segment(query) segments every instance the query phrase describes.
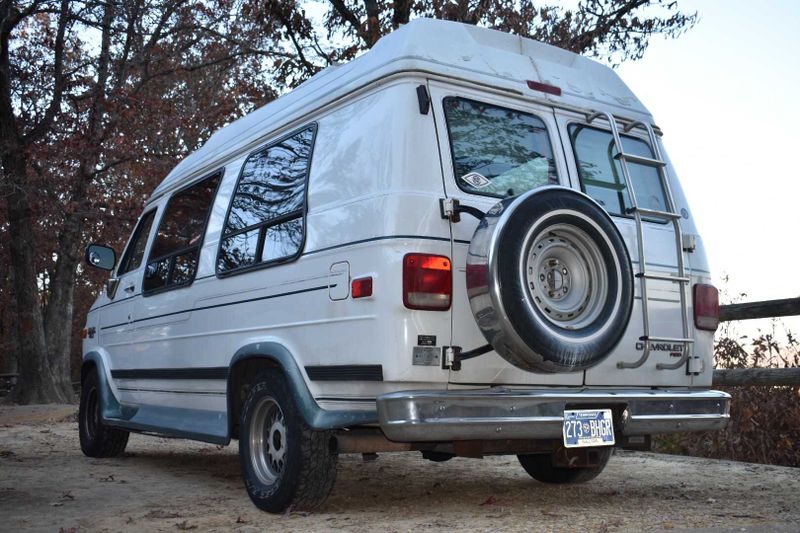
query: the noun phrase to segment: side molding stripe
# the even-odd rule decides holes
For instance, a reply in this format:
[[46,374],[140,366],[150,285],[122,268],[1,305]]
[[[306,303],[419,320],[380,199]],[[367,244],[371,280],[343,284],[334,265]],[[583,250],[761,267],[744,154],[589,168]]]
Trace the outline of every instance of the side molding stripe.
[[306,373],[312,381],[383,381],[382,365],[335,365],[305,366]]
[[143,369],[115,369],[111,370],[111,376],[115,379],[136,379],[189,380],[223,380],[227,379],[229,371],[228,367],[190,367],[188,368],[165,368]]

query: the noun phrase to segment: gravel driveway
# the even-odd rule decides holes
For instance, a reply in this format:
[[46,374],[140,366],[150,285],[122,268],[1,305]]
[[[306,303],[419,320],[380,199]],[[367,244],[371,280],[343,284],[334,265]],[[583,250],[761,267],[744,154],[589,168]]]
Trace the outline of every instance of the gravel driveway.
[[319,512],[275,516],[259,512],[249,501],[241,483],[236,445],[220,448],[206,444],[133,435],[123,458],[98,460],[84,457],[79,449],[74,406],[39,406],[35,407],[0,407],[0,530],[178,531],[182,530],[291,531],[420,531],[487,530],[518,531],[543,530],[627,531],[688,529],[800,531],[800,470],[788,468],[633,452],[617,452],[600,478],[581,486],[548,486],[532,480],[512,457],[495,457],[482,460],[459,458],[443,463],[431,463],[417,454],[381,454],[376,461],[364,462],[360,455],[341,456],[337,483],[330,499]]

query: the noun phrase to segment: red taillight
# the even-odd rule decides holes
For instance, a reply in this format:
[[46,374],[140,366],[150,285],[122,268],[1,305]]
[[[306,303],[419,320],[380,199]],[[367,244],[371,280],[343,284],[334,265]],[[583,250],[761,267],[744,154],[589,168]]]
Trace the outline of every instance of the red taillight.
[[403,261],[403,302],[406,308],[424,310],[446,310],[450,308],[452,292],[452,272],[450,259],[444,256],[424,254],[407,254]]
[[719,324],[720,311],[718,291],[714,286],[706,284],[694,284],[693,301],[695,326],[699,329],[711,331],[715,331]]
[[353,279],[351,286],[351,293],[353,298],[360,298],[372,296],[373,288],[373,281],[372,277],[364,277],[364,278]]

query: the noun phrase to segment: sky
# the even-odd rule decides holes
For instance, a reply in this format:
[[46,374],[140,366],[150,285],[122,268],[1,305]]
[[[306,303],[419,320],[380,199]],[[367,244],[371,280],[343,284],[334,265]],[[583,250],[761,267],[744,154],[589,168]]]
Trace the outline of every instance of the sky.
[[[650,110],[663,132],[666,148],[678,174],[704,242],[716,285],[732,294],[747,293],[741,302],[800,296],[800,136],[800,1],[680,0],[681,10],[699,12],[698,25],[676,39],[654,38],[643,59],[621,64],[616,71]],[[750,321],[737,324],[738,331],[747,334],[770,328],[770,321]],[[795,333],[800,333],[800,317],[782,319],[784,324]]]

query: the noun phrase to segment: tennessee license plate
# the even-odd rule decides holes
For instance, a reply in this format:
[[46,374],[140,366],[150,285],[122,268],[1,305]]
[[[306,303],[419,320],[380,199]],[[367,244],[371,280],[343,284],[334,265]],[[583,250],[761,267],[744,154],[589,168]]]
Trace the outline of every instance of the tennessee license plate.
[[612,411],[608,409],[600,409],[598,410],[570,410],[564,412],[563,435],[565,448],[613,445],[615,441],[613,427]]

